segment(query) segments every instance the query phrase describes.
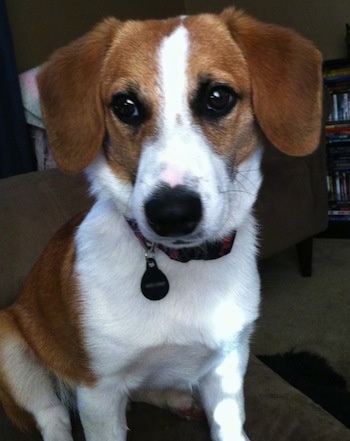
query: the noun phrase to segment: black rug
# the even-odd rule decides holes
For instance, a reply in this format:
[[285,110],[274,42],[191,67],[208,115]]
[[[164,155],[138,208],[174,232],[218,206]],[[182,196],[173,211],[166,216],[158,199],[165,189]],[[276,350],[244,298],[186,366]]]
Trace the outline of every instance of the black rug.
[[259,359],[294,387],[302,392],[344,424],[346,426],[350,428],[350,393],[344,378],[332,369],[327,360],[318,355],[307,352],[294,352],[292,351],[284,354],[258,356]]

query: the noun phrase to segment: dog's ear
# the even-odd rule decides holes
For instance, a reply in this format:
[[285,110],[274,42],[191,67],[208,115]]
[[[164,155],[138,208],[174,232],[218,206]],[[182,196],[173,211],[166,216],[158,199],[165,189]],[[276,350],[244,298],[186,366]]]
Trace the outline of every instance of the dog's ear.
[[256,118],[262,130],[270,142],[285,153],[296,156],[308,154],[317,148],[321,132],[322,106],[322,62],[320,52],[307,40],[303,38],[293,31],[279,26],[266,24],[252,18],[242,12],[229,7],[222,14],[222,18],[228,27],[233,38],[239,45],[247,61],[251,76],[253,97],[253,106]]
[[105,131],[104,118],[104,113],[100,97],[100,76],[103,59],[120,24],[116,19],[110,18],[99,24],[91,31],[79,39],[56,51],[42,69],[38,76],[38,84],[43,118],[49,141],[58,167],[64,171],[74,173],[80,171],[92,162],[101,147]]

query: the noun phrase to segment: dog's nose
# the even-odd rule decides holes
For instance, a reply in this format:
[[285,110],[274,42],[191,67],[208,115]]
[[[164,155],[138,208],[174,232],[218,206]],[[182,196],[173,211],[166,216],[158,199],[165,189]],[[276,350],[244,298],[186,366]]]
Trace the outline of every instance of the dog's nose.
[[199,194],[189,189],[183,185],[179,185],[172,188],[168,185],[164,185],[153,193],[152,197],[145,203],[145,213],[150,227],[160,236],[173,237],[177,237],[189,234],[193,232],[202,218],[202,204]]

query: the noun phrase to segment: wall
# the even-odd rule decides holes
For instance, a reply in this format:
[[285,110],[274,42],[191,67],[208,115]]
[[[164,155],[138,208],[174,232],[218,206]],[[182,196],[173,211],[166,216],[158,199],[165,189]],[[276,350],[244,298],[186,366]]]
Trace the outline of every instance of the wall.
[[20,72],[43,62],[54,49],[65,44],[85,32],[102,18],[112,14],[120,18],[158,18],[188,13],[195,13],[203,11],[219,11],[225,6],[235,4],[261,20],[284,25],[294,28],[305,36],[314,41],[323,53],[325,59],[334,58],[342,58],[346,56],[345,35],[345,22],[350,23],[350,0],[214,0],[146,0],[72,0],[6,0],[10,22],[13,32],[14,43],[18,68]]
[[16,57],[19,73],[43,62],[53,50],[66,44],[84,33],[100,20],[108,16],[113,15],[121,19],[134,18],[134,19],[161,18],[178,15],[184,13],[184,5],[182,1],[173,0],[49,0],[5,0],[13,36]]
[[345,23],[350,23],[350,0],[234,0],[185,0],[185,4],[187,13],[196,13],[200,11],[219,11],[224,7],[232,4],[245,10],[251,14],[264,21],[275,23],[291,27],[298,31],[306,37],[314,41],[322,52],[325,59],[338,58],[342,58],[346,57],[345,31]]

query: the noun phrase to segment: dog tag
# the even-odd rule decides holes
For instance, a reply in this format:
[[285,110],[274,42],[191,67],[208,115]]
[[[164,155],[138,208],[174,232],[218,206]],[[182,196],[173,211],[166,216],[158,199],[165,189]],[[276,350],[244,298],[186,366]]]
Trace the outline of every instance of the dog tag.
[[146,260],[146,270],[141,280],[141,290],[143,294],[147,299],[155,301],[163,299],[167,294],[169,290],[169,283],[166,277],[162,271],[158,269],[156,264],[155,259],[147,257]]

